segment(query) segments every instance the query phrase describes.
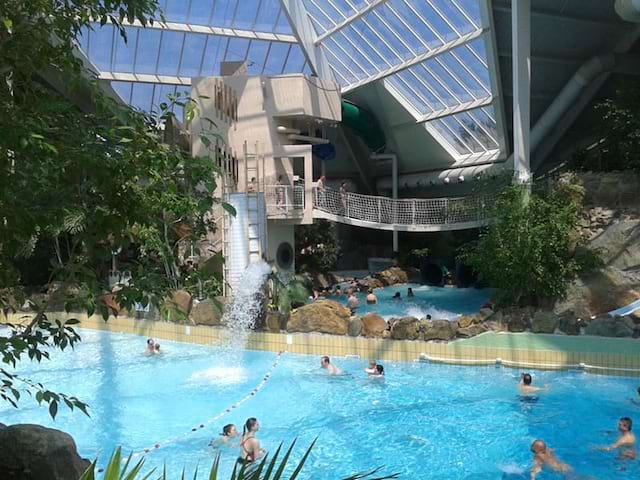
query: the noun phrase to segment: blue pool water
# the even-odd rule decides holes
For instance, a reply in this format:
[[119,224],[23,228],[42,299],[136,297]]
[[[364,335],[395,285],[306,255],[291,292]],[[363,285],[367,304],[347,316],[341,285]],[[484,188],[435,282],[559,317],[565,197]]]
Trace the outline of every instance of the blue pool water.
[[[503,473],[523,471],[530,463],[529,444],[537,437],[545,439],[561,459],[574,466],[582,478],[613,479],[640,479],[638,462],[620,463],[613,454],[589,451],[592,445],[611,443],[616,436],[602,431],[614,429],[618,418],[627,414],[640,422],[640,407],[630,401],[637,387],[638,379],[592,375],[575,372],[533,372],[535,383],[552,385],[536,402],[521,402],[514,389],[521,371],[494,367],[464,367],[414,363],[385,363],[385,381],[364,378],[365,360],[334,358],[336,364],[352,375],[338,378],[323,375],[316,357],[286,354],[259,394],[211,427],[191,433],[177,443],[167,445],[147,456],[147,465],[160,467],[165,461],[171,478],[178,478],[183,465],[191,472],[196,464],[208,468],[214,455],[207,445],[226,422],[241,425],[248,416],[257,416],[262,426],[258,435],[264,448],[273,451],[280,441],[289,442],[298,436],[299,446],[293,457],[298,460],[314,437],[320,438],[300,478],[318,480],[336,480],[350,474],[384,464],[386,472],[400,472],[405,479],[482,480],[527,478]],[[164,356],[144,357],[144,337],[82,330],[83,342],[72,352],[54,352],[51,362],[21,364],[19,372],[54,389],[78,396],[91,405],[91,418],[62,409],[54,422],[48,417],[47,410],[24,397],[19,410],[0,403],[0,423],[40,423],[70,432],[76,440],[81,454],[89,458],[99,456],[101,464],[116,445],[122,445],[125,451],[136,450],[190,430],[244,396],[256,386],[275,358],[274,352],[244,352],[241,366],[225,367],[224,354],[215,347],[163,342]],[[223,450],[223,469],[228,472],[238,452]],[[546,473],[540,479],[559,478]]]
[[[476,313],[483,305],[489,301],[494,290],[490,289],[435,287],[417,284],[400,284],[383,288],[375,289],[374,293],[378,300],[377,304],[367,305],[365,301],[366,293],[357,293],[356,295],[360,301],[360,305],[357,310],[358,315],[371,312],[377,313],[387,320],[393,317],[413,316],[417,318],[425,318],[428,313],[435,319],[454,319],[461,315]],[[330,298],[346,305],[347,297],[343,295],[340,299]],[[399,301],[391,299],[396,292],[400,292],[402,299]],[[410,298],[406,296],[409,286],[413,289],[414,297]],[[345,290],[349,286],[345,284]]]

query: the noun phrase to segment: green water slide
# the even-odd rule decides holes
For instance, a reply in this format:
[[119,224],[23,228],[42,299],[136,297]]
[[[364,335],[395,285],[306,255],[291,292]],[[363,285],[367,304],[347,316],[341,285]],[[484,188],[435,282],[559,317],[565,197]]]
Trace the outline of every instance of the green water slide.
[[373,114],[359,106],[347,100],[342,99],[342,124],[352,129],[357,135],[361,137],[365,144],[374,152],[381,150],[386,143],[384,131],[380,127],[377,120]]

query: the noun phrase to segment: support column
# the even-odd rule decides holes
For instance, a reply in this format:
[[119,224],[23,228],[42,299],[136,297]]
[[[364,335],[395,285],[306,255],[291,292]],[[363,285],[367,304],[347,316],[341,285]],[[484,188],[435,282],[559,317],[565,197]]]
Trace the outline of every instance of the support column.
[[[393,154],[392,156],[392,197],[395,201],[398,197],[398,164],[397,155]],[[398,235],[398,231],[392,231],[392,240],[393,252],[397,253],[399,250]]]
[[514,180],[521,184],[529,184],[531,179],[530,164],[530,95],[531,73],[531,0],[518,0],[512,2],[512,48],[513,70],[513,120],[514,152],[513,156],[514,162]]

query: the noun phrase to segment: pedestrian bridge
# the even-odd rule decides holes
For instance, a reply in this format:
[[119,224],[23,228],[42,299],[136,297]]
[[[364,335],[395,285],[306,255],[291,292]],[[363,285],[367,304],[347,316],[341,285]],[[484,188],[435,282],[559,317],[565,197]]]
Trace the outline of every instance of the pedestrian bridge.
[[[313,188],[313,217],[355,226],[380,230],[419,232],[431,232],[461,230],[481,227],[488,224],[490,211],[496,196],[489,194],[475,194],[464,197],[420,199],[393,199],[388,197],[365,195],[347,192],[342,193],[329,188],[321,189]],[[304,207],[304,186],[290,186],[272,185],[265,188],[267,215],[270,218],[294,217],[303,213]]]

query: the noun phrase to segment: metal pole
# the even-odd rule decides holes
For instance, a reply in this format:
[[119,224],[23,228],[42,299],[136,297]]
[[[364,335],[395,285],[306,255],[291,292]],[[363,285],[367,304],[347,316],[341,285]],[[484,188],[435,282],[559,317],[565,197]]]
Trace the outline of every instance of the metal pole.
[[[397,156],[392,154],[392,193],[394,213],[394,222],[397,221],[397,215],[395,211],[397,209],[398,187],[398,173]],[[398,232],[394,230],[392,233],[392,242],[393,252],[398,252],[399,250]]]
[[530,19],[531,7],[531,0],[518,0],[512,2],[512,47],[513,69],[513,121],[514,143],[514,180],[521,184],[529,184],[531,176],[530,169],[530,95],[531,73],[531,23]]

